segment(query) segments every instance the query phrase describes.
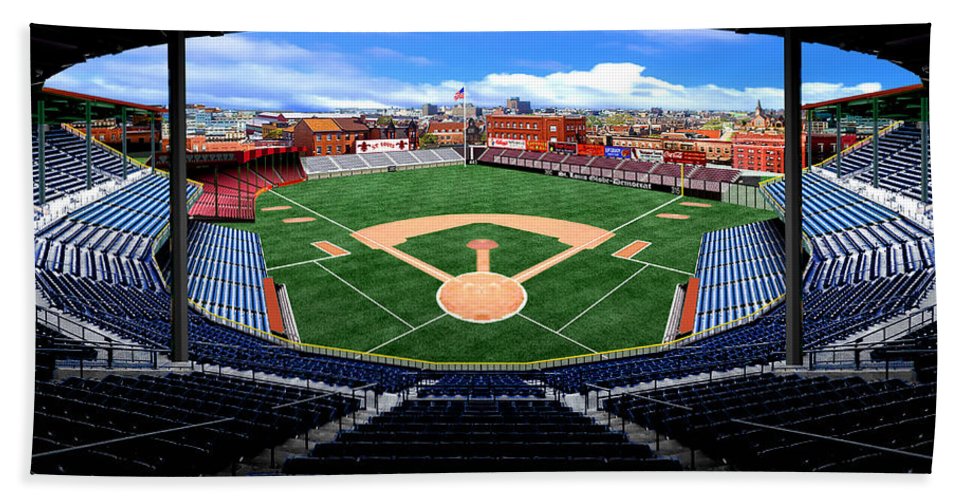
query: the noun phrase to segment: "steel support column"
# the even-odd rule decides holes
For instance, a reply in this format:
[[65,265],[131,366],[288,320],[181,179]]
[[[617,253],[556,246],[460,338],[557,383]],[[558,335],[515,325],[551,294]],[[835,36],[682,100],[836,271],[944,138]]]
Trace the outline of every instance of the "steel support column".
[[929,203],[929,162],[928,151],[929,147],[928,110],[928,97],[921,97],[920,107],[921,115],[920,119],[921,131],[921,156],[920,160],[921,166],[921,194],[920,198],[923,203]]
[[784,69],[785,161],[785,234],[786,312],[785,324],[786,342],[786,365],[801,366],[803,361],[802,344],[802,216],[801,212],[802,198],[801,137],[801,44],[798,32],[795,28],[786,28],[784,35]]
[[127,111],[125,107],[121,107],[122,134],[122,161],[123,165],[122,170],[122,178],[127,180],[127,176],[129,164],[128,154],[127,135]]
[[46,131],[45,104],[44,100],[40,98],[37,103],[37,113],[38,127],[37,131],[38,145],[38,175],[39,203],[42,207],[46,202],[46,180],[45,135]]
[[170,150],[169,152],[170,194],[171,301],[172,361],[188,361],[188,315],[187,270],[186,143],[186,109],[185,48],[185,32],[175,31],[169,32],[168,53]]
[[877,98],[872,99],[873,107],[872,111],[873,119],[873,137],[872,141],[873,149],[873,188],[879,188],[879,108],[879,102]]
[[811,168],[813,164],[812,160],[813,156],[812,151],[812,147],[813,143],[812,138],[813,110],[809,110],[807,113],[807,126],[806,157],[807,158],[806,165],[807,168]]
[[92,179],[92,154],[91,105],[90,101],[85,101],[85,152],[86,160],[85,158],[86,170],[85,168],[86,188],[88,189],[92,188],[93,184]]

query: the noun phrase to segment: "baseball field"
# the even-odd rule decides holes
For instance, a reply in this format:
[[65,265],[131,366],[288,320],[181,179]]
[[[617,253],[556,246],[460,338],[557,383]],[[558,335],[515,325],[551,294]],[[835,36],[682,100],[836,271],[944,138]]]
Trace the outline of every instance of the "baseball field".
[[677,195],[482,166],[453,166],[410,171],[314,180],[269,191],[258,198],[256,222],[229,225],[261,234],[268,274],[286,286],[303,343],[430,361],[477,362],[523,362],[594,353],[661,342],[676,284],[687,282],[694,268],[703,232],[775,217],[772,212]]

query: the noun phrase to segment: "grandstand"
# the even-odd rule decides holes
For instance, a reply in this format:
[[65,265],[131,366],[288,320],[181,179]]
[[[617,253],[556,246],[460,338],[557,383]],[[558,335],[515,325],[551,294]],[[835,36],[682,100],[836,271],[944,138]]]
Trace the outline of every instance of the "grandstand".
[[741,175],[737,169],[691,165],[683,166],[673,164],[644,162],[630,159],[621,159],[545,152],[527,151],[498,148],[487,148],[477,159],[477,163],[499,166],[507,166],[538,170],[559,175],[573,177],[578,176],[586,180],[596,180],[600,182],[625,181],[645,184],[652,188],[656,186],[678,187],[684,182],[685,189],[718,194],[725,191],[727,185],[736,183]]
[[302,158],[302,166],[310,179],[317,179],[362,173],[383,172],[390,170],[403,170],[436,166],[463,164],[462,152],[452,148],[441,148],[430,150],[400,151],[324,156],[308,156]]
[[[766,182],[757,188],[781,218],[747,224],[671,217],[668,222],[701,224],[696,269],[667,269],[688,292],[678,294],[669,317],[681,319],[673,339],[658,345],[524,363],[432,362],[300,343],[293,308],[312,308],[315,304],[288,300],[284,285],[275,285],[264,252],[271,239],[238,225],[215,224],[202,218],[256,219],[255,196],[295,181],[323,199],[361,179],[317,179],[466,163],[457,149],[440,149],[307,157],[278,166],[262,164],[195,170],[183,208],[168,199],[172,180],[162,172],[142,172],[113,191],[82,200],[36,232],[34,268],[38,298],[32,472],[44,474],[171,476],[250,474],[321,474],[517,471],[775,470],[780,471],[930,472],[936,404],[936,316],[931,303],[936,272],[932,229],[813,171],[802,178],[804,364],[786,363],[785,263],[788,222],[785,178]],[[741,180],[737,170],[486,147],[476,163],[534,170],[563,177],[666,191],[685,187],[718,204],[727,188]],[[36,186],[56,200],[87,189],[88,179],[76,132],[52,130],[34,144]],[[310,262],[390,315],[396,315],[362,290],[375,278],[357,275],[349,282],[324,266],[351,260],[343,247],[367,238],[351,230],[338,241],[317,241]],[[892,160],[881,163],[883,185],[902,194],[912,190],[900,165],[917,151],[909,126],[887,132],[880,147]],[[187,357],[179,360],[177,315],[176,236],[183,235],[187,272]],[[115,153],[107,148],[90,157],[96,165],[89,180],[105,184],[125,175]],[[862,145],[848,155],[848,175],[861,179],[868,171]],[[662,216],[702,203],[663,193]],[[653,264],[609,253],[603,255],[611,266],[641,265],[632,277]],[[548,177],[555,183],[617,191],[624,189]],[[183,228],[171,214],[177,207],[195,218]],[[456,326],[456,335],[485,331],[486,325]],[[560,244],[532,234],[533,246]],[[102,40],[94,29],[88,38],[72,33],[72,40]],[[351,309],[335,296],[321,299]],[[183,132],[181,123],[171,123],[172,134]],[[41,188],[39,171],[45,170],[47,187]],[[414,325],[403,336],[437,320]],[[440,169],[405,174],[443,174]]]
[[267,190],[304,181],[306,177],[300,163],[293,158],[299,148],[255,148],[257,149],[233,152],[231,161],[213,164],[201,164],[191,170],[190,177],[201,184],[203,189],[198,201],[190,208],[189,215],[192,219],[215,221],[238,220],[255,220],[255,199]]

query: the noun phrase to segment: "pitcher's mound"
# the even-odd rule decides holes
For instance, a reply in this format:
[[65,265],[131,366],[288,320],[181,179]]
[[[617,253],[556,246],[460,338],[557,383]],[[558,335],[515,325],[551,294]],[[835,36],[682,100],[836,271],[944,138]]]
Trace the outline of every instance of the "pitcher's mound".
[[277,211],[288,210],[292,208],[293,207],[285,205],[281,205],[279,206],[275,206],[263,207],[260,211],[266,212]]
[[315,221],[316,219],[312,217],[298,217],[294,218],[289,218],[283,219],[283,223],[289,224],[294,223],[302,223]]
[[683,202],[679,205],[691,207],[705,208],[709,208],[713,205],[707,203],[693,202]]
[[656,217],[666,219],[681,220],[685,220],[690,218],[690,216],[681,214],[661,213],[656,215]]
[[461,275],[444,283],[437,292],[437,302],[444,311],[455,318],[474,323],[491,323],[506,319],[514,315],[523,308],[527,300],[527,295],[522,285],[513,279],[498,274],[486,272],[474,272]]

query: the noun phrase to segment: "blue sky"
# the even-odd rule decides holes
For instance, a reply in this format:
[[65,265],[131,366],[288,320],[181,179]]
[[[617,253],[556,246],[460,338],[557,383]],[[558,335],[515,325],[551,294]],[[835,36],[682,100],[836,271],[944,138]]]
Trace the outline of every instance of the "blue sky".
[[[472,32],[432,33],[241,33],[212,38],[189,39],[187,46],[188,101],[237,109],[323,111],[351,107],[417,106],[423,103],[452,104],[452,93],[465,84],[471,102],[489,106],[502,103],[507,97],[518,96],[537,107],[640,108],[750,110],[760,98],[765,108],[782,107],[782,42],[780,38],[709,30],[669,31]],[[148,104],[167,104],[165,47],[149,47],[93,60],[66,70],[48,81],[48,86]],[[813,102],[916,83],[920,80],[910,72],[874,57],[808,43],[803,50],[803,101]]]

